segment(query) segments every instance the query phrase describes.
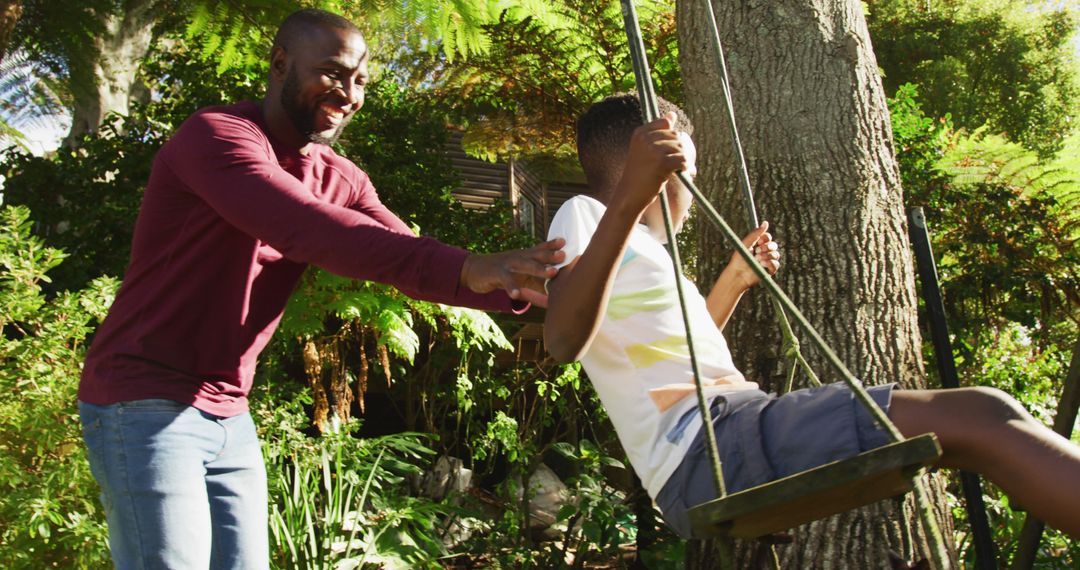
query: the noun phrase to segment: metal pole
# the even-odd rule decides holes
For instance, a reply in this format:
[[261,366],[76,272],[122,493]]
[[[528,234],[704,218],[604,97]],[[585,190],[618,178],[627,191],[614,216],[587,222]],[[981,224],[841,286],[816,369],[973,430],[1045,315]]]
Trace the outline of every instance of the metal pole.
[[[959,383],[934,259],[925,218],[922,208],[914,208],[909,211],[909,230],[922,286],[923,298],[927,311],[937,367],[943,388],[959,388]],[[979,570],[996,570],[997,553],[990,530],[982,494],[980,477],[972,472],[961,471],[960,475],[966,510],[971,525],[976,553],[975,567]]]

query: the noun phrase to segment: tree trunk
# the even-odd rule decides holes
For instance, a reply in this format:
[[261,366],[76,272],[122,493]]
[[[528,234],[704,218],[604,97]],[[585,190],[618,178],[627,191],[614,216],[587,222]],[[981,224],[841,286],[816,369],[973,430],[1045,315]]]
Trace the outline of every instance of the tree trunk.
[[71,54],[71,87],[74,98],[72,125],[66,141],[71,145],[82,134],[96,131],[110,112],[128,115],[131,103],[147,94],[146,88],[137,81],[138,71],[151,45],[154,27],[160,14],[155,11],[155,0],[127,0],[116,11],[98,14],[102,33],[93,38],[86,50]]
[[23,11],[23,4],[22,0],[0,0],[0,61],[3,60],[7,53],[7,48],[10,43],[12,33]]
[[[925,386],[917,324],[915,283],[889,117],[860,3],[855,0],[778,0],[763,2],[713,2],[725,51],[738,123],[761,220],[769,220],[783,255],[779,283],[852,371],[868,385],[899,381],[909,388]],[[677,22],[687,110],[694,124],[700,158],[698,184],[739,233],[748,231],[733,150],[705,6],[695,0],[677,0]],[[908,498],[907,504],[887,501],[796,529],[793,545],[777,547],[784,568],[888,568],[890,549],[909,559],[924,559],[925,542]],[[780,333],[764,290],[743,299],[738,314],[725,331],[738,363],[748,377],[769,390],[779,389],[787,364],[778,360]],[[709,287],[732,251],[705,221],[698,223],[699,277]],[[931,494],[946,537],[951,531],[940,479],[931,483]],[[838,380],[813,347],[804,341],[803,352],[825,382]],[[716,557],[701,551],[687,558],[689,568],[718,568]],[[746,567],[753,549],[745,544],[738,548],[739,568]]]

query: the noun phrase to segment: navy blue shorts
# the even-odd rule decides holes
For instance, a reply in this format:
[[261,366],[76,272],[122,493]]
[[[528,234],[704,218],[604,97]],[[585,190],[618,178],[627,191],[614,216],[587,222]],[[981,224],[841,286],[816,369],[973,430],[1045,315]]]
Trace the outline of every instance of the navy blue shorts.
[[[887,432],[878,426],[843,382],[790,392],[780,397],[757,390],[734,391],[714,398],[711,409],[727,492],[733,493],[834,461],[847,458],[891,442]],[[717,498],[704,431],[697,434],[686,456],[655,498],[669,526],[684,538],[692,537],[687,509]],[[873,400],[887,413],[895,383],[867,388]]]

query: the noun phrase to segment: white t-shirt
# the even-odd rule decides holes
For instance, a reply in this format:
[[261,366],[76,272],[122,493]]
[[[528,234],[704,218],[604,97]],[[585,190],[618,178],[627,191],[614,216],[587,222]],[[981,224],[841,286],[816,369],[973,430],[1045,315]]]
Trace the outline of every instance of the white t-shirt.
[[[633,229],[617,273],[600,329],[581,360],[645,489],[654,498],[685,455],[702,424],[700,414],[685,415],[697,406],[692,371],[671,257],[664,245],[651,236],[642,224]],[[706,397],[735,389],[757,388],[755,383],[747,382],[735,367],[725,340],[707,312],[704,298],[690,280],[682,276],[696,355],[704,381]],[[607,207],[591,197],[580,195],[568,200],[555,215],[547,239],[565,238],[566,265],[584,253]]]

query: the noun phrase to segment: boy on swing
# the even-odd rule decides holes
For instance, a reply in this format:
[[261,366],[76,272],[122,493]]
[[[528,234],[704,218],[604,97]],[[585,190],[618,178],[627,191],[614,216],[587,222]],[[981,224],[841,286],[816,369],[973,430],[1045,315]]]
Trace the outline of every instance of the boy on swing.
[[[547,237],[567,239],[559,275],[548,282],[549,299],[544,336],[550,355],[562,362],[580,360],[601,399],[635,471],[673,529],[685,538],[693,535],[686,509],[716,497],[695,391],[681,310],[658,197],[660,191],[666,191],[676,232],[686,219],[693,198],[673,173],[695,174],[696,152],[689,123],[679,108],[661,99],[662,118],[643,126],[640,102],[635,95],[615,95],[595,104],[578,120],[577,147],[591,193],[569,199],[556,214]],[[764,393],[736,369],[721,332],[742,295],[760,280],[737,253],[724,269],[706,298],[682,275],[705,395],[709,399],[728,492],[735,492],[883,445],[890,441],[842,382],[778,396]],[[981,472],[1042,520],[1080,539],[1080,449],[1030,416],[1013,398],[996,389],[897,390],[895,385],[868,387],[869,393],[906,438],[933,431],[944,450],[940,466]],[[742,240],[771,275],[779,268],[779,253],[764,223]]]

